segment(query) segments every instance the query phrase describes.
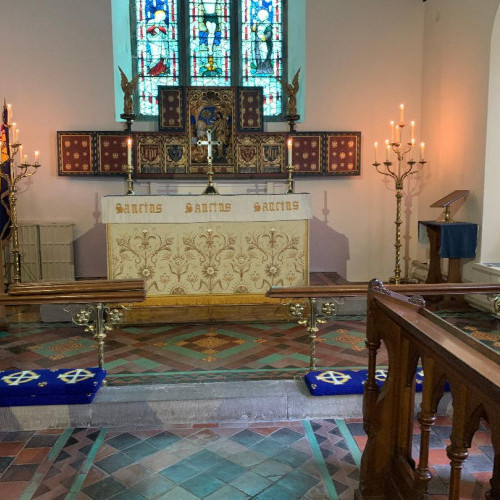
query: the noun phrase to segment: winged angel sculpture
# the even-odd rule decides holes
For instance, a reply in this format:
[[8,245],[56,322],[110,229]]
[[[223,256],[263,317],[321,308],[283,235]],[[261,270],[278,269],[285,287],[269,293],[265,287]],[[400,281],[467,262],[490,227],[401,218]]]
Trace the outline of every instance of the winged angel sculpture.
[[124,111],[123,111],[125,115],[133,115],[133,95],[135,91],[137,85],[138,79],[140,75],[138,73],[130,82],[120,66],[119,70],[121,74],[121,87],[124,94]]
[[282,84],[284,92],[288,95],[288,114],[292,116],[297,116],[297,99],[296,97],[299,90],[299,81],[300,67],[294,76],[291,84],[290,84],[283,80],[278,79],[281,84]]

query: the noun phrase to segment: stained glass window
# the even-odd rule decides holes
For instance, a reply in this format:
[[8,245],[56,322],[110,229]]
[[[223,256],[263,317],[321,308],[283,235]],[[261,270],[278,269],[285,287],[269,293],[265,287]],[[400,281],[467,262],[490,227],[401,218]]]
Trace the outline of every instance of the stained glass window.
[[135,41],[136,70],[140,75],[138,86],[138,114],[144,116],[154,116],[158,114],[157,97],[158,85],[229,86],[235,85],[250,86],[261,86],[264,90],[264,115],[270,117],[279,117],[282,112],[282,85],[280,81],[286,77],[283,72],[285,47],[284,34],[284,9],[286,0],[130,0],[134,6],[135,21],[132,36]]
[[158,115],[157,90],[159,85],[179,85],[179,37],[177,6],[177,0],[134,0],[136,9],[136,39],[137,73],[141,75],[138,82],[139,115]]
[[241,40],[242,86],[262,86],[264,90],[264,113],[267,117],[281,114],[282,84],[278,81],[283,78],[283,39],[282,2],[278,0],[242,0],[241,18],[242,34]]

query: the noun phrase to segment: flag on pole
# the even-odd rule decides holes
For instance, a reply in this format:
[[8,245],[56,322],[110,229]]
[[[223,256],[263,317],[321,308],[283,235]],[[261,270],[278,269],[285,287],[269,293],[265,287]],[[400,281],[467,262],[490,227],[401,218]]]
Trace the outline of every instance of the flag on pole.
[[[8,109],[4,99],[0,132],[0,166],[2,173],[3,173],[10,177],[10,157],[9,142]],[[10,233],[11,215],[9,199],[9,194],[10,194],[8,182],[2,177],[0,181],[0,240],[5,240],[9,237]]]

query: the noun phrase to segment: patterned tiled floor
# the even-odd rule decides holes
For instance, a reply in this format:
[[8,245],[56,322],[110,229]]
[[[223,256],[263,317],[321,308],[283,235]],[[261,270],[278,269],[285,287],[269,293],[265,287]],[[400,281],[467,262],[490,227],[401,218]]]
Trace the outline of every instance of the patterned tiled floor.
[[[210,325],[194,324],[129,326],[112,331],[108,336],[105,351],[106,366],[110,385],[189,382],[196,381],[249,380],[288,378],[303,375],[309,366],[309,341],[305,327],[292,323],[223,323]],[[12,323],[0,333],[0,369],[73,368],[95,366],[97,361],[95,342],[82,328],[68,323],[25,323]],[[365,366],[367,358],[364,342],[365,316],[340,316],[320,328],[316,352],[318,367],[354,367]],[[381,365],[385,360],[383,352],[380,358]]]
[[[112,499],[233,500],[245,499],[268,500],[291,500],[352,499],[358,484],[360,458],[366,439],[359,420],[305,420],[301,422],[275,422],[271,423],[174,425],[164,429],[69,429],[32,432],[0,432],[0,499],[5,500],[55,499],[102,500]],[[483,499],[491,475],[493,455],[489,433],[482,429],[476,435],[464,468],[460,499]],[[430,489],[436,500],[444,499],[448,481],[448,461],[444,450],[449,441],[450,429],[448,420],[440,418],[432,431],[430,455],[434,477]],[[414,457],[418,456],[417,433]]]

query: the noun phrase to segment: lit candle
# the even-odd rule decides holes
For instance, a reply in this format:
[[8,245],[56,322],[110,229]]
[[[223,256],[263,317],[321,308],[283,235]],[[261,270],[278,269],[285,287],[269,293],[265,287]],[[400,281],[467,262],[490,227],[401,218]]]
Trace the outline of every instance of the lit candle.
[[292,165],[292,138],[289,138],[287,142],[288,146],[288,165]]
[[14,143],[16,144],[19,143],[20,132],[19,129],[16,128],[15,131],[15,139]]
[[404,104],[400,104],[400,125],[404,124]]
[[19,159],[20,163],[23,163],[23,145],[20,145],[19,148]]
[[12,123],[11,127],[12,137],[10,137],[10,142],[11,144],[15,144],[17,139],[16,134],[16,123]]
[[12,106],[11,104],[7,104],[7,123],[10,124],[12,120]]
[[34,153],[35,159],[34,164],[37,165],[39,164],[39,152],[37,149]]
[[389,162],[390,152],[390,148],[391,148],[390,144],[386,144],[386,162]]
[[26,153],[23,158],[23,163],[26,164],[28,163],[28,156]]
[[395,124],[394,121],[392,121],[390,122],[391,128],[391,143],[394,143],[395,141],[394,128]]
[[411,121],[410,126],[410,141],[413,142],[414,142],[415,132],[415,121]]
[[400,128],[397,124],[395,127],[395,142],[399,144],[400,142]]
[[133,139],[129,138],[127,140],[127,165],[132,165],[132,140]]
[[377,163],[377,154],[378,146],[378,142],[375,142],[374,145],[374,152],[375,156],[374,159],[375,161],[373,162]]
[[422,142],[420,144],[420,161],[423,161],[424,159],[425,148],[425,144],[426,143]]

